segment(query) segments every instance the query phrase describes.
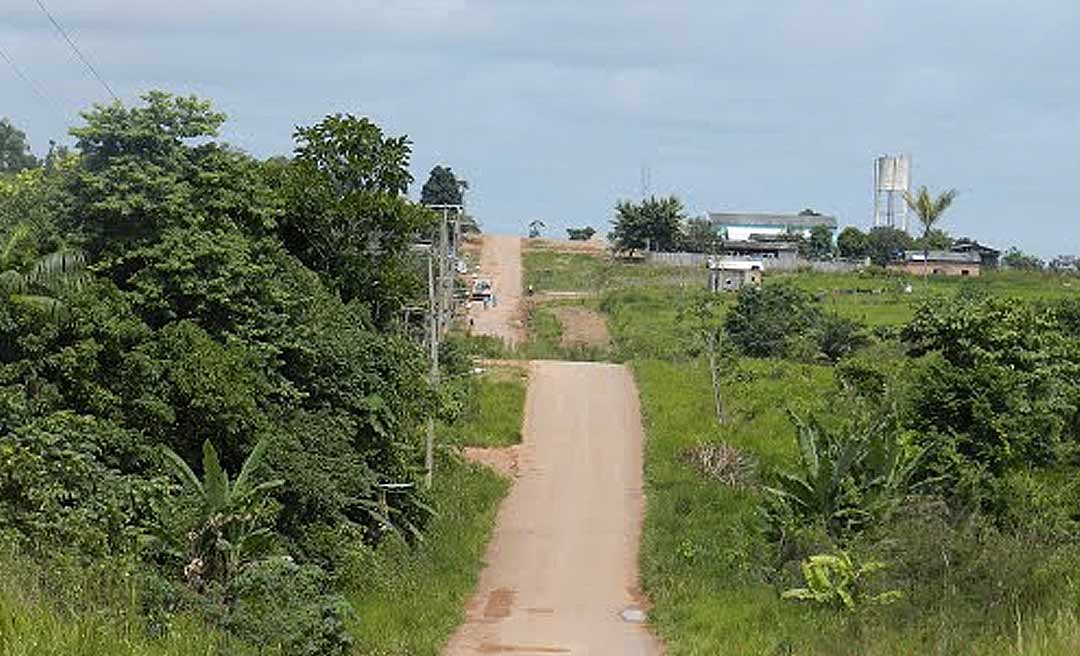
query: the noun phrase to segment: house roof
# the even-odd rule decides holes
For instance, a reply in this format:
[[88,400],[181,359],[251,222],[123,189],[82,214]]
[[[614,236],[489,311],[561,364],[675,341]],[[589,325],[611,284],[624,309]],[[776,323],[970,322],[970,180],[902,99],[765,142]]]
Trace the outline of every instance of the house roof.
[[920,250],[909,250],[904,252],[904,260],[910,262],[933,262],[967,264],[977,264],[981,263],[981,258],[977,252],[962,252],[940,251],[931,250],[927,254]]
[[974,240],[968,239],[961,239],[956,241],[952,248],[952,252],[977,252],[981,254],[1000,255],[1001,251],[982,244]]
[[707,218],[715,227],[732,226],[771,227],[808,229],[821,225],[834,229],[837,227],[837,221],[835,217],[827,215],[804,215],[760,213],[722,213],[708,212]]

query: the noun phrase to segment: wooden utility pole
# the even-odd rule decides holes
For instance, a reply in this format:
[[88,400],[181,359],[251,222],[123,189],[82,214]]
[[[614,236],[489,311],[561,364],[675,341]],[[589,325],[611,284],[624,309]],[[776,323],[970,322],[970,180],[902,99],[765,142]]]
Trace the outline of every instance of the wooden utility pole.
[[[439,333],[438,328],[437,297],[435,285],[433,254],[429,250],[428,259],[429,331],[428,337],[430,356],[430,381],[433,391],[437,388],[439,380]],[[434,459],[435,419],[433,414],[428,418],[427,433],[425,443],[425,485],[429,490],[433,485]]]

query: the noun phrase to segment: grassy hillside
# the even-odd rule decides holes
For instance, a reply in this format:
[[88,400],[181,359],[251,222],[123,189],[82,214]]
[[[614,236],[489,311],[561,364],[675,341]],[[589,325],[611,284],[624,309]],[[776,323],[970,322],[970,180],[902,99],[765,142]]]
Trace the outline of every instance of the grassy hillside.
[[[899,590],[903,597],[889,605],[851,612],[781,599],[781,592],[803,584],[797,560],[780,553],[762,516],[763,486],[775,484],[778,473],[799,470],[796,431],[787,413],[816,417],[825,425],[844,427],[853,421],[852,399],[839,382],[837,365],[782,359],[739,358],[723,374],[727,421],[720,427],[713,416],[709,369],[693,348],[688,326],[679,318],[691,291],[679,285],[647,284],[605,292],[602,302],[621,357],[631,360],[639,387],[647,432],[646,475],[648,499],[641,557],[643,583],[653,605],[650,620],[671,654],[1030,654],[1051,655],[1075,653],[1080,646],[1080,589],[1071,576],[1080,560],[1075,532],[1045,537],[1036,526],[1056,524],[1058,515],[1080,511],[1072,490],[1077,471],[1071,460],[1054,468],[1003,474],[996,484],[1016,520],[990,519],[992,510],[962,511],[938,530],[911,505],[915,518],[899,513],[882,526],[846,540],[844,548],[887,565],[869,585],[878,591]],[[887,275],[827,276],[808,273],[770,277],[768,285],[788,283],[814,293],[824,309],[875,326],[893,326],[842,366],[894,372],[899,379],[917,372],[923,361],[910,358],[893,336],[927,298],[951,299],[958,293],[1050,301],[1070,296],[1074,278],[1002,272],[976,281],[900,279]],[[706,476],[693,460],[696,448],[719,443],[734,447],[753,465],[744,485],[733,486]],[[836,550],[834,538],[810,533],[801,537],[804,554]],[[730,307],[735,300],[725,297],[720,305]],[[855,289],[884,291],[852,294]]]

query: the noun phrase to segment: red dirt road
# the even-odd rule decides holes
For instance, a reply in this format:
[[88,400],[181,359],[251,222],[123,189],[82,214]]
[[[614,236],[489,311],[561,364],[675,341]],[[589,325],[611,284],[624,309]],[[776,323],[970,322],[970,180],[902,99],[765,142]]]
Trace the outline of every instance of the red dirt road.
[[501,338],[507,345],[512,347],[523,340],[523,318],[521,308],[522,285],[521,238],[508,236],[484,235],[479,270],[479,276],[489,278],[493,284],[497,304],[486,309],[476,302],[469,310],[473,321],[472,330],[474,334],[495,336]]
[[443,653],[449,656],[483,654],[600,656],[652,656],[663,651],[643,625],[625,620],[620,613],[641,603],[636,592],[638,579],[637,558],[643,508],[642,479],[642,428],[635,384],[627,367],[597,363],[533,362],[527,398],[524,440],[519,452],[517,480],[501,508],[478,588],[467,610],[467,618]]

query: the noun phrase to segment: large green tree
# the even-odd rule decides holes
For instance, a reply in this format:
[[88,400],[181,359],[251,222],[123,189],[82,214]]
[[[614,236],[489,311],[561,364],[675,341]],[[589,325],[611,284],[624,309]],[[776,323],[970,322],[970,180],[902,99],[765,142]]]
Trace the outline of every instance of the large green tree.
[[837,237],[836,243],[840,256],[844,258],[862,258],[867,256],[869,247],[867,235],[856,227],[850,226],[843,229]]
[[297,148],[284,185],[285,208],[280,234],[288,250],[320,275],[348,301],[357,300],[368,306],[373,317],[381,326],[393,318],[402,306],[415,299],[421,292],[420,270],[410,250],[412,242],[434,229],[434,214],[404,196],[412,179],[408,169],[411,146],[407,137],[386,137],[376,123],[349,115],[332,115],[315,125],[296,130]]
[[871,229],[866,237],[867,254],[873,263],[879,266],[884,266],[904,252],[914,247],[914,241],[907,232],[893,227],[882,226]]
[[638,203],[623,200],[616,204],[616,217],[609,238],[618,252],[631,252],[644,249],[656,251],[671,251],[679,244],[682,234],[682,226],[686,218],[682,203],[674,196],[663,198],[653,196]]
[[467,182],[456,178],[451,168],[439,165],[434,167],[431,171],[428,179],[422,187],[421,196],[421,203],[428,206],[433,205],[463,205],[463,193],[468,187]]
[[31,152],[25,133],[18,129],[7,118],[0,118],[0,173],[13,173],[37,166],[39,162]]

